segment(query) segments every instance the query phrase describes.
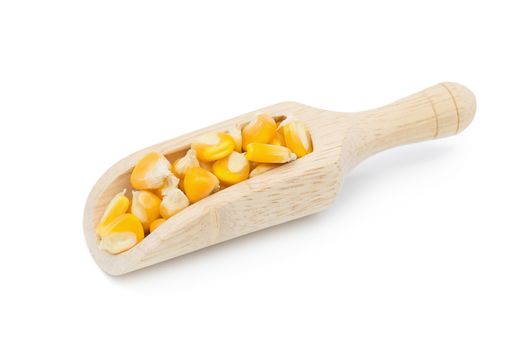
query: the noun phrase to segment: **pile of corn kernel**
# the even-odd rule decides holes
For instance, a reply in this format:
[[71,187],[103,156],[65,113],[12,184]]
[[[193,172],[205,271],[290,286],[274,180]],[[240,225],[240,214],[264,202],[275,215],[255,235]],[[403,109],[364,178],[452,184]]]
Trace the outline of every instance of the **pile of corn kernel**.
[[160,153],[149,153],[139,160],[131,173],[130,182],[133,188],[131,204],[125,189],[110,201],[96,229],[100,249],[112,254],[118,254],[131,248],[171,217],[190,205],[219,190],[260,174],[312,152],[313,146],[309,132],[303,122],[293,117],[257,115],[245,127],[235,126],[224,132],[214,132],[205,134],[193,140],[190,148],[182,158],[178,159],[172,164]]

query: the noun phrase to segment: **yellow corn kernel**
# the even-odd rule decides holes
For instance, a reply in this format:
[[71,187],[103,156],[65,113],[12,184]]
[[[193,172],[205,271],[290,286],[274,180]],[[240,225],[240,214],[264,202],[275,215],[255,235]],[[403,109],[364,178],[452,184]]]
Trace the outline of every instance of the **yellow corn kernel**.
[[149,191],[133,191],[132,193],[133,195],[131,207],[131,213],[139,219],[143,226],[146,231],[150,227],[151,222],[160,217],[160,207],[161,199],[153,193]]
[[269,144],[281,146],[286,146],[284,138],[282,134],[278,132],[276,132],[270,141]]
[[232,127],[227,130],[227,133],[232,136],[233,139],[235,144],[235,151],[241,153],[242,151],[242,135],[241,130],[238,125],[234,127]]
[[193,203],[198,201],[206,197],[219,188],[219,181],[217,177],[212,173],[207,170],[200,167],[192,168],[188,170],[184,178],[183,183],[184,191],[190,202]]
[[173,172],[177,177],[182,178],[183,178],[186,172],[189,168],[195,167],[199,167],[200,165],[196,155],[195,151],[191,149],[189,149],[185,155],[185,156],[177,160],[173,163]]
[[250,172],[249,177],[251,178],[257,176],[270,170],[277,167],[278,165],[279,164],[263,163],[259,163],[261,164],[256,165],[254,169]]
[[118,216],[125,213],[128,210],[130,202],[128,198],[125,195],[126,189],[114,196],[107,206],[101,219],[99,223],[96,227],[95,231],[98,237],[100,235],[100,231]]
[[290,151],[287,147],[258,143],[250,143],[247,148],[246,157],[248,160],[261,163],[284,163],[297,159],[296,155]]
[[166,189],[175,187],[175,188],[179,186],[180,182],[179,178],[172,173],[168,175],[165,179],[163,184],[162,187],[150,191],[158,197],[161,198],[164,196],[163,191],[167,190]]
[[241,153],[237,152],[232,152],[229,156],[216,161],[213,165],[212,169],[214,173],[220,181],[227,185],[232,185],[242,181],[248,178],[250,170],[250,165],[248,161],[245,156]]
[[144,238],[144,229],[139,219],[133,215],[128,213],[124,213],[117,217],[101,231],[100,236],[99,248],[113,254],[117,254],[127,250],[134,246]]
[[131,174],[130,181],[133,187],[138,190],[153,189],[160,188],[163,184],[165,179],[171,172],[171,164],[162,154],[154,152],[146,155],[137,163]]
[[160,213],[162,217],[166,219],[174,215],[189,205],[189,201],[185,194],[178,188],[179,179],[172,175],[167,178],[167,183],[162,189],[162,200],[160,204]]
[[160,206],[160,213],[162,217],[166,219],[176,214],[189,205],[189,200],[185,194],[180,189],[176,188],[173,192],[168,195],[163,197]]
[[195,151],[198,160],[205,162],[215,161],[216,160],[227,156],[235,149],[235,143],[233,138],[229,134],[222,132],[217,133],[208,133],[201,136],[194,140],[190,147]]
[[297,155],[297,157],[302,157],[307,154],[312,152],[313,148],[310,134],[303,122],[299,120],[292,117],[287,117],[281,124],[279,128],[282,131],[286,145],[289,149]]
[[176,188],[173,193],[167,196],[163,197],[160,206],[160,213],[162,217],[166,219],[169,218],[188,206],[189,204],[189,200],[182,190]]
[[150,225],[149,231],[152,232],[167,220],[163,218],[159,218],[159,219],[154,220]]
[[242,145],[244,150],[247,150],[247,146],[251,143],[268,143],[273,137],[277,129],[275,121],[272,117],[265,115],[259,115],[245,126],[242,130]]
[[156,193],[158,197],[162,197],[167,195],[171,193],[173,190],[178,188],[180,181],[178,177],[172,174],[170,174],[166,179],[164,185],[159,189],[155,190]]

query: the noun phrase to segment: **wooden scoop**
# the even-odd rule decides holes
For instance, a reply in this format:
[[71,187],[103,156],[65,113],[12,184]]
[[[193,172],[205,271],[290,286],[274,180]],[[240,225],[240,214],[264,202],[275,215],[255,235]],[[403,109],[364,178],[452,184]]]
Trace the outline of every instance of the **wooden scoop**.
[[474,95],[466,88],[458,84],[446,82],[434,86],[384,107],[363,112],[347,113],[323,110],[293,102],[285,102],[266,107],[256,111],[275,116],[280,115],[295,116],[304,121],[311,133],[314,148],[313,152],[297,160],[225,189],[191,205],[171,218],[132,249],[117,255],[111,255],[98,249],[95,233],[95,228],[112,196],[126,188],[131,189],[129,181],[130,172],[139,159],[147,153],[154,151],[165,154],[170,161],[182,156],[189,147],[193,138],[209,131],[224,131],[233,125],[247,123],[254,116],[251,112],[195,132],[146,148],[123,159],[110,168],[96,183],[87,200],[84,216],[84,232],[88,247],[95,260],[104,271],[112,275],[120,275],[261,229],[315,213],[328,207],[336,198],[346,173],[364,159],[378,152],[395,146],[457,134],[468,126],[475,114],[476,104]]

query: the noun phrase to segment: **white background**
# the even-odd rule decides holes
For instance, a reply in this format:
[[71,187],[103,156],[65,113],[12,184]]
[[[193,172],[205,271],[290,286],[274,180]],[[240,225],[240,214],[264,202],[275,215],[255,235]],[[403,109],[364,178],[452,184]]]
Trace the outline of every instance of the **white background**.
[[[499,1],[490,6],[477,2],[441,1],[294,2],[281,0],[252,3],[245,1],[143,1],[1,1],[0,6],[0,210],[3,226],[0,254],[0,349],[76,348],[85,349],[271,349],[275,348],[434,349],[521,349],[525,348],[524,110],[525,53],[524,42],[525,24],[519,2]],[[387,151],[364,162],[348,176],[336,203],[329,210],[118,278],[107,276],[97,268],[85,245],[82,230],[83,204],[94,182],[114,162],[138,149],[276,102],[292,100],[331,110],[358,111],[382,105],[447,79],[467,85],[478,97],[478,113],[472,125],[459,136]]]

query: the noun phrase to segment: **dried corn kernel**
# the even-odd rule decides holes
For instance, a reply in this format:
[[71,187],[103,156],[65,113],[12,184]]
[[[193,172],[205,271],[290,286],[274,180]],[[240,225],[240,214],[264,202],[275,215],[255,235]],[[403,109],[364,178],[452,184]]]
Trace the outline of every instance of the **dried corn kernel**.
[[131,184],[134,188],[139,190],[160,188],[163,184],[165,179],[171,172],[171,164],[162,154],[154,152],[148,154],[138,161],[138,162],[131,174],[130,180]]
[[189,201],[185,194],[178,188],[179,179],[173,175],[169,177],[168,176],[166,185],[163,188],[161,192],[163,197],[160,206],[160,213],[162,217],[166,219],[174,215],[189,205]]
[[163,197],[160,206],[160,213],[162,217],[166,219],[176,214],[189,205],[189,200],[182,190],[176,188],[173,193],[167,196]]
[[179,186],[180,182],[179,178],[172,173],[167,176],[162,187],[159,188],[151,191],[153,193],[158,197],[161,198],[164,196],[163,192],[167,190],[166,189],[175,187],[175,188]]
[[251,178],[255,176],[257,176],[270,170],[278,166],[278,164],[264,163],[260,163],[262,164],[257,164],[250,173],[249,176]]
[[273,118],[266,115],[259,115],[245,126],[242,130],[242,141],[243,149],[246,150],[249,143],[268,143],[273,137],[277,129],[275,121]]
[[273,145],[258,143],[250,143],[247,148],[246,157],[248,160],[261,163],[284,163],[297,159],[296,155],[287,148],[282,146]]
[[101,230],[117,217],[122,214],[123,214],[128,210],[130,202],[128,198],[125,196],[126,189],[114,196],[107,206],[101,219],[95,230],[98,237]]
[[143,232],[143,227],[139,219],[134,215],[129,213],[125,213],[120,215],[113,220],[101,231],[100,238],[103,238],[114,233],[129,232],[135,232],[139,242],[143,237],[141,237],[141,232]]
[[132,193],[133,195],[131,207],[131,213],[137,217],[143,225],[144,229],[148,229],[152,221],[160,217],[160,207],[161,199],[153,193],[149,191],[133,191]]
[[232,136],[233,139],[235,144],[235,151],[240,153],[241,151],[242,153],[242,136],[241,129],[237,126],[233,127],[232,127],[227,130],[227,133]]
[[269,144],[281,146],[286,146],[284,138],[282,134],[278,132],[277,131],[269,142]]
[[289,149],[297,155],[297,157],[302,157],[307,154],[312,152],[313,148],[310,134],[303,122],[299,120],[292,117],[288,117],[280,124],[279,129],[282,131],[286,145]]
[[195,167],[199,167],[200,165],[196,155],[195,151],[191,149],[189,149],[185,155],[185,156],[179,159],[173,163],[173,172],[177,177],[182,178],[183,178],[186,172],[189,168]]
[[160,218],[155,220],[150,224],[149,231],[152,232],[167,220],[163,218]]
[[191,147],[196,153],[198,160],[206,162],[214,161],[227,156],[233,151],[235,147],[235,143],[232,137],[228,134],[223,132],[217,133],[208,133],[199,137],[192,143]]
[[99,243],[99,249],[104,250],[111,254],[118,254],[130,249],[137,244],[136,236],[132,233],[126,232],[121,233],[115,233],[106,237],[102,238]]
[[166,219],[176,214],[189,205],[189,200],[185,194],[180,189],[176,188],[170,195],[164,196],[161,202],[160,207],[160,213],[162,217]]
[[158,194],[159,198],[167,195],[171,193],[173,190],[178,188],[180,182],[179,178],[172,174],[170,174],[166,179],[164,184],[160,189],[156,190]]
[[126,213],[117,217],[101,231],[100,236],[99,248],[113,254],[117,254],[129,249],[141,241],[144,237],[144,229],[139,219],[132,214]]
[[190,202],[193,203],[198,201],[206,197],[219,188],[219,181],[215,175],[207,170],[200,167],[192,168],[188,170],[184,178],[183,183],[184,191]]
[[222,159],[216,161],[213,165],[213,173],[217,176],[219,180],[227,185],[232,185],[242,181],[248,178],[250,169],[250,165],[248,161],[245,156],[241,153],[236,152],[232,152],[229,156]]

